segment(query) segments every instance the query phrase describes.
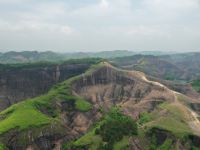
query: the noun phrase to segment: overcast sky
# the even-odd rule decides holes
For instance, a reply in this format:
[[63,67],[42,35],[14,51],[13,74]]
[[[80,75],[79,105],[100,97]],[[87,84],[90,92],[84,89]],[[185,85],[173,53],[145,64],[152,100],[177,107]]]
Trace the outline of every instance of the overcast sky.
[[92,51],[111,50],[122,49],[142,51],[150,50],[175,51],[200,51],[200,0],[0,0],[0,52],[11,50],[50,50],[59,52],[64,51],[72,52],[75,51]]

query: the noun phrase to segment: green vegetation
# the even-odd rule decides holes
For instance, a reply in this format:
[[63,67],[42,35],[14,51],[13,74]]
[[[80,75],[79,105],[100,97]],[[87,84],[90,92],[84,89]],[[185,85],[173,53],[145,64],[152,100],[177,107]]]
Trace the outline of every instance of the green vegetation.
[[128,136],[124,136],[121,141],[118,142],[114,144],[114,145],[113,149],[116,150],[123,150],[129,146],[129,137]]
[[145,66],[149,64],[148,60],[144,58],[141,58],[138,65]]
[[170,139],[166,139],[165,142],[156,150],[171,150],[172,144],[172,140]]
[[[83,75],[79,75],[54,86],[48,93],[42,96],[27,100],[23,102],[14,105],[10,107],[4,111],[0,113],[0,135],[13,129],[16,129],[20,131],[25,130],[31,128],[39,127],[56,122],[60,121],[59,114],[63,111],[55,106],[57,102],[67,104],[67,107],[62,109],[68,109],[65,111],[71,111],[75,110],[83,112],[86,112],[92,109],[92,105],[87,101],[80,97],[74,96],[72,95],[71,86],[76,80],[80,79]],[[86,149],[93,150],[120,150],[128,148],[129,144],[129,140],[133,136],[138,134],[138,130],[136,122],[132,120],[129,116],[124,115],[118,108],[112,108],[89,132],[77,140],[63,145],[62,149],[65,150],[72,148]],[[155,111],[150,113],[146,112],[140,113],[139,117],[138,124],[141,125],[142,130],[150,129],[154,127],[166,130],[172,133],[177,137],[182,137],[190,133],[190,129],[187,124],[187,122],[190,118],[188,113],[184,107],[186,106],[180,104],[166,103],[162,103]],[[170,139],[166,139],[162,145],[157,145],[155,135],[154,135],[149,143],[152,150],[168,150],[172,149],[173,141]],[[92,66],[83,76],[89,75],[105,64],[105,62],[103,62]],[[143,138],[146,138],[146,133],[144,130]],[[3,145],[0,144],[0,150],[3,149]],[[103,112],[102,108],[99,108],[99,112]],[[197,149],[194,146],[193,148],[195,150]],[[160,115],[161,110],[166,110],[161,112]],[[164,112],[164,116],[162,113]],[[146,128],[142,128],[145,126]]]
[[113,108],[108,114],[105,118],[105,122],[98,128],[96,129],[95,133],[103,138],[103,141],[110,143],[121,140],[124,137],[122,136],[127,136],[136,135],[137,133],[137,126],[135,122],[129,117],[122,114],[117,108]]
[[152,127],[154,127],[162,129],[169,131],[178,137],[183,137],[188,134],[192,132],[191,131],[187,123],[190,120],[189,113],[184,107],[186,106],[179,104],[162,103],[159,107],[162,110],[165,110],[167,113],[164,115],[160,114],[159,112],[160,110],[156,111],[151,114],[153,121],[149,123],[147,123],[148,129]]
[[180,120],[176,120],[175,118],[166,117],[162,117],[164,118],[159,119],[155,124],[154,126],[158,128],[165,129],[172,132],[173,133],[177,136],[181,137],[188,134],[189,132],[190,134],[190,129],[186,124],[181,122]]
[[[76,109],[76,110],[85,112],[90,110],[92,108],[91,104],[82,98],[76,96],[72,96],[71,91],[71,86],[75,80],[80,79],[81,75],[69,79],[53,87],[47,94],[31,99],[29,99],[23,102],[13,105],[7,109],[1,112],[0,115],[1,120],[0,123],[0,134],[2,134],[12,129],[24,130],[29,128],[32,127],[39,127],[44,125],[49,124],[54,121],[58,121],[59,119],[59,114],[60,110],[54,106],[55,101],[64,102],[69,103],[67,104],[72,107],[68,107],[66,111],[70,111]],[[92,71],[94,67],[97,67],[101,65],[101,63],[98,65],[94,65],[87,73]],[[45,114],[44,115],[43,110],[45,110]]]
[[89,149],[92,150],[97,150],[100,146],[102,142],[102,138],[98,135],[95,135],[95,129],[92,130],[73,143],[73,146],[76,147],[83,148],[89,146]]
[[117,150],[122,148],[128,146],[129,142],[128,141],[129,137],[137,134],[137,124],[129,117],[122,114],[118,108],[113,108],[100,122],[96,124],[96,125],[92,130],[82,137],[73,143],[73,146],[80,148],[89,147],[90,150],[94,150],[98,149],[103,150],[108,150],[115,149]]
[[151,139],[150,150],[171,150],[172,149],[172,145],[173,143],[172,139],[166,139],[163,143],[162,145],[157,145],[157,141],[156,143],[157,140],[155,135],[153,135]]
[[69,146],[68,144],[64,144],[64,146],[63,144],[61,150],[68,150]]
[[20,130],[27,129],[25,128],[32,127],[36,127],[42,125],[49,124],[52,119],[43,114],[38,110],[31,105],[31,103],[26,103],[27,102],[9,107],[11,108],[6,111],[3,111],[0,115],[6,115],[6,118],[0,121],[0,134],[12,129],[17,128]]
[[164,79],[167,80],[175,80],[176,79],[174,74],[173,76],[173,74],[168,72],[168,73],[165,74]]
[[0,51],[0,63],[18,63],[29,62],[33,62],[46,61],[55,62],[72,59],[95,58],[112,58],[116,57],[129,56],[134,54],[133,52],[122,50],[118,50],[116,51],[112,51],[94,52],[87,52],[63,53],[61,54],[49,51],[44,52],[30,51],[17,52],[11,51],[12,52],[2,53]]
[[192,146],[191,150],[200,150],[200,148],[196,147],[197,146]]
[[191,84],[195,90],[200,93],[200,79],[198,79],[193,81],[192,82]]
[[76,103],[76,109],[82,111],[86,111],[86,112],[92,108],[91,104],[83,99],[81,98],[77,98]]
[[160,105],[160,108],[167,110],[169,113],[170,111],[170,114],[171,116],[183,121],[188,122],[186,121],[190,120],[190,112],[188,112],[188,109],[182,104],[170,103],[172,104],[168,103],[164,103]]
[[148,122],[152,120],[151,114],[147,112],[143,112],[141,113],[140,113],[138,122],[140,125],[144,125],[143,124]]
[[47,67],[55,66],[56,64],[57,63],[47,62],[37,62],[35,63],[25,63],[11,64],[0,64],[0,71],[10,70],[23,69],[31,68],[32,69],[34,68]]
[[3,144],[0,144],[0,150],[4,150],[5,149]]
[[23,63],[7,64],[0,64],[0,71],[11,70],[28,69],[32,68],[30,69],[45,67],[50,67],[58,65],[76,64],[90,64],[88,65],[96,64],[102,61],[102,59],[96,58],[86,58],[82,59],[72,59],[64,61],[57,62],[41,61],[37,62]]
[[[140,119],[139,117],[138,123],[142,125],[139,131],[141,131],[139,133],[143,130],[145,131],[138,135],[140,139],[145,139],[146,137],[147,136],[152,135],[148,138],[151,139],[150,143],[144,141],[144,145],[149,145],[148,148],[150,147],[151,150],[164,150],[179,149],[179,145],[173,141],[176,140],[185,141],[186,145],[190,148],[190,142],[189,144],[190,139],[188,137],[192,132],[190,127],[187,123],[192,120],[190,113],[184,104],[180,103],[170,103],[166,102],[161,104],[160,104],[157,109],[150,113],[146,113],[146,112],[140,114]],[[159,131],[160,130],[164,131],[164,134],[168,135],[167,139],[160,145],[158,145],[159,137],[157,137],[154,133],[154,128],[158,130]]]

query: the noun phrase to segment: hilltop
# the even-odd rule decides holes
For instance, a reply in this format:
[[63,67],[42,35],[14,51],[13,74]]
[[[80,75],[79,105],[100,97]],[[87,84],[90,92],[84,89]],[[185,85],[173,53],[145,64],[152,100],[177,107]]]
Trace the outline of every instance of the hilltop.
[[200,124],[198,118],[200,103],[198,99],[194,99],[181,93],[179,93],[156,81],[150,81],[144,73],[137,71],[128,71],[117,68],[106,62],[101,62],[91,67],[84,73],[66,80],[56,85],[44,95],[20,102],[9,107],[0,113],[0,139],[2,147],[10,149],[72,149],[76,150],[81,149],[120,149],[124,148],[131,149],[143,149],[147,148],[164,149],[190,149],[200,147]]

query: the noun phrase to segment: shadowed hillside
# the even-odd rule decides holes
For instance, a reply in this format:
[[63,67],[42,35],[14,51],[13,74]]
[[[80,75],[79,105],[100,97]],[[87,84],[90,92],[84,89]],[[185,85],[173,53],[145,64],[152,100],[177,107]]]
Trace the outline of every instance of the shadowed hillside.
[[73,76],[78,75],[85,72],[90,66],[90,65],[95,63],[99,61],[99,59],[84,59],[80,60],[70,60],[63,63],[53,63],[45,62],[25,64],[14,64],[0,65],[0,110],[2,110],[13,104],[23,100],[29,98],[35,97],[45,93],[54,85],[57,83],[61,82]]

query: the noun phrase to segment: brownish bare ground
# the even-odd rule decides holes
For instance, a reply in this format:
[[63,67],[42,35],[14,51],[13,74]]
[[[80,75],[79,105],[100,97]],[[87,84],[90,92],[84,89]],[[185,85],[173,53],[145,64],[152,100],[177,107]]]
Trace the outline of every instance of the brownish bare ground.
[[[170,89],[166,86],[160,83],[155,81],[151,81],[146,78],[145,74],[137,71],[125,71],[114,67],[107,63],[104,63],[104,67],[99,68],[90,75],[83,76],[79,81],[75,82],[73,86],[73,90],[74,94],[85,97],[87,99],[94,105],[94,108],[103,108],[106,110],[112,106],[117,105],[121,107],[124,113],[134,118],[138,118],[140,112],[146,111],[150,112],[156,109],[158,105],[164,102],[173,103],[175,106],[183,108],[187,115],[188,113],[190,117],[188,120],[188,124],[193,131],[200,136],[200,123],[197,117],[198,117],[197,112],[196,112],[187,106],[191,103],[195,103],[200,104],[198,100],[193,99],[180,93],[174,91]],[[184,97],[185,100],[181,101],[179,97]]]

